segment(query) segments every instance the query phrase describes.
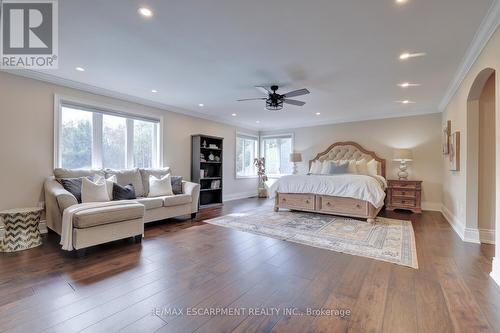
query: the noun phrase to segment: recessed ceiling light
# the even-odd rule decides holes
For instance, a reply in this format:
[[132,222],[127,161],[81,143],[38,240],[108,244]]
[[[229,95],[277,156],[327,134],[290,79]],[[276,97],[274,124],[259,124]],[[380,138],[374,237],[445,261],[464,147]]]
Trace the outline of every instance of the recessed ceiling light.
[[155,89],[152,89],[151,91],[152,93],[156,93],[159,92]]
[[399,57],[400,60],[406,60],[410,58],[425,56],[427,54],[422,52],[416,53],[412,53],[404,52],[406,53],[402,53]]
[[406,104],[412,104],[416,103],[414,101],[406,100],[402,100],[400,101],[396,101],[397,103]]
[[197,105],[200,107],[204,107],[204,105],[205,104],[201,103]]
[[407,2],[409,0],[396,0],[396,3],[401,4],[403,4]]
[[258,120],[256,120],[256,123],[259,124],[261,122]]
[[138,11],[142,16],[147,17],[151,17],[153,16],[153,12],[148,8],[144,7],[140,7]]
[[314,113],[317,115],[315,116],[318,116],[322,114],[319,112]]
[[77,71],[83,72],[86,70],[84,68],[80,67],[75,67],[76,72]]
[[404,88],[410,87],[413,87],[420,86],[420,84],[414,83],[404,82],[397,85]]
[[234,117],[236,117],[238,115],[235,113],[230,114]]

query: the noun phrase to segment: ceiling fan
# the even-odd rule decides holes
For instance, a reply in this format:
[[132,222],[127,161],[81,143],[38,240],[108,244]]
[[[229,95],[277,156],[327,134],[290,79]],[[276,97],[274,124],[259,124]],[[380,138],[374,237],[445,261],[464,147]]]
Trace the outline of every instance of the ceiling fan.
[[273,111],[278,111],[283,109],[283,103],[299,106],[304,106],[305,102],[292,99],[288,98],[293,97],[309,94],[311,92],[305,88],[292,91],[284,94],[279,94],[275,92],[280,88],[276,84],[269,87],[257,86],[255,87],[264,93],[269,97],[256,98],[240,99],[237,101],[266,100],[266,109]]

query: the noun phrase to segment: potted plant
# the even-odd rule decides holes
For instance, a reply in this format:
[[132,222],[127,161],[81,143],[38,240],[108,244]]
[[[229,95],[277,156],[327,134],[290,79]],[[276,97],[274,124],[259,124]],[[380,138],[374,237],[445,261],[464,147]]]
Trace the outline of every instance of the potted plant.
[[261,198],[267,198],[267,191],[265,183],[268,179],[266,175],[265,166],[265,158],[263,157],[261,158],[255,158],[254,160],[254,164],[257,168],[257,173],[259,178],[258,191],[258,197]]

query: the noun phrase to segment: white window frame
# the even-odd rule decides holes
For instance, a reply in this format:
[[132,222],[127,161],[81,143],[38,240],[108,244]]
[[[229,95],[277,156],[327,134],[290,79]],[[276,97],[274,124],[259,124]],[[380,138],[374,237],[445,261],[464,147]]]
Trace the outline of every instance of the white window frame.
[[[153,156],[152,166],[157,167],[162,167],[164,159],[163,156],[163,139],[164,117],[150,113],[116,106],[103,104],[92,100],[82,99],[77,97],[54,94],[54,167],[62,167],[62,153],[60,148],[61,136],[62,108],[64,105],[79,108],[93,112],[93,127],[92,168],[102,169],[102,147],[100,143],[102,140],[102,114],[108,114],[123,117],[127,119],[127,142],[133,142],[133,123],[131,119],[156,122],[158,123],[153,142],[157,146],[153,148],[156,152],[156,158]],[[126,146],[128,159],[126,160],[127,168],[133,168],[133,145]]]
[[[294,143],[295,145],[294,133],[292,132],[290,133],[281,133],[273,134],[261,135],[260,138],[260,157],[264,157],[264,151],[265,153],[264,144],[264,140],[266,139],[287,138],[291,138],[291,151],[294,152],[295,150]],[[283,176],[292,174],[267,174],[266,172],[267,177],[271,179],[277,179]]]
[[237,163],[236,164],[237,154],[237,141],[239,137],[255,138],[257,144],[256,145],[257,150],[255,158],[260,156],[260,139],[259,135],[258,135],[242,132],[237,131],[236,134],[235,138],[234,161],[234,171],[235,179],[251,179],[258,178],[257,172],[255,175],[245,176],[238,175],[236,167]]

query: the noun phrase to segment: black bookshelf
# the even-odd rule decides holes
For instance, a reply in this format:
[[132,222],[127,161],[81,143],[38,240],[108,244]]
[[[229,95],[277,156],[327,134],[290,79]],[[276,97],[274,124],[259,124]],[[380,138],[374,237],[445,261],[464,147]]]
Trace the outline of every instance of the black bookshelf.
[[200,207],[205,207],[218,205],[222,205],[223,173],[223,138],[213,136],[197,134],[192,136],[192,156],[191,181],[200,184]]

